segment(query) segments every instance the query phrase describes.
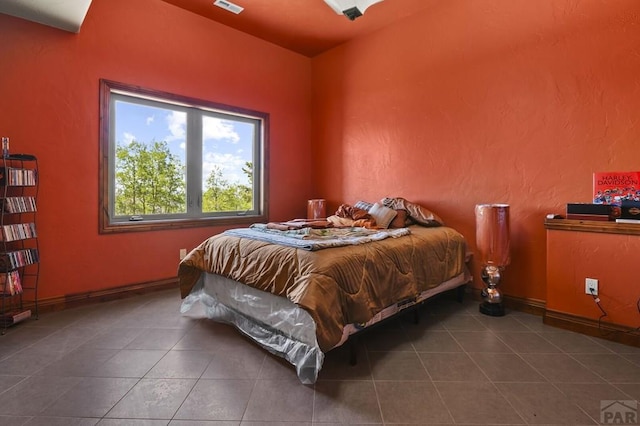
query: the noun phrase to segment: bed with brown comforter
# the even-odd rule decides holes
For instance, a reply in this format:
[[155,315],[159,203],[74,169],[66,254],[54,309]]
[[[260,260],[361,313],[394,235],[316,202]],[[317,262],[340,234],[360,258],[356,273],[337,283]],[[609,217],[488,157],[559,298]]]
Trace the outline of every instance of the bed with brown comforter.
[[[363,243],[315,250],[307,250],[225,233],[210,237],[193,250],[181,261],[178,272],[181,295],[188,309],[195,299],[205,302],[211,309],[209,316],[222,321],[246,325],[238,328],[269,350],[287,359],[296,366],[300,379],[307,383],[315,382],[322,363],[324,353],[344,343],[349,327],[353,330],[376,321],[382,313],[411,305],[443,290],[466,283],[469,279],[465,264],[466,246],[464,237],[454,229],[446,226],[428,227],[414,225],[407,228],[407,232],[386,238]],[[286,322],[292,314],[285,309],[299,309],[305,318],[309,318],[314,337],[300,346],[287,331],[275,329],[271,320],[253,317],[242,309],[242,302],[235,307],[221,301],[220,290],[205,284],[209,277],[241,286],[239,293],[235,287],[234,292],[242,297],[246,289],[259,297],[285,299],[287,304],[282,316]],[[265,332],[278,339],[277,344],[266,343]],[[247,331],[247,320],[259,328],[258,332]],[[225,310],[223,315],[214,309],[221,306]],[[297,323],[291,326],[294,331],[301,326]],[[269,308],[273,311],[282,308]]]

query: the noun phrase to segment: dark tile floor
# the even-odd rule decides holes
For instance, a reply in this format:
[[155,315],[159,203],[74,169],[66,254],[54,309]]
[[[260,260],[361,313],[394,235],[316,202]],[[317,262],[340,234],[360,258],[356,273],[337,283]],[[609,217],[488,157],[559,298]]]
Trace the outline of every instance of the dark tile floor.
[[415,324],[410,315],[393,321],[363,337],[358,345],[359,363],[349,367],[346,350],[340,348],[329,353],[315,386],[300,384],[291,365],[257,347],[228,326],[203,318],[199,307],[184,315],[179,314],[180,298],[176,289],[48,314],[12,327],[0,340],[0,425],[212,425],[457,424],[546,425],[565,424],[584,425],[600,423],[602,401],[621,401],[633,408],[640,396],[640,349],[544,326],[540,317],[513,311],[500,318],[479,315],[476,302],[470,301],[460,304],[449,298],[440,298],[421,309],[420,323]]

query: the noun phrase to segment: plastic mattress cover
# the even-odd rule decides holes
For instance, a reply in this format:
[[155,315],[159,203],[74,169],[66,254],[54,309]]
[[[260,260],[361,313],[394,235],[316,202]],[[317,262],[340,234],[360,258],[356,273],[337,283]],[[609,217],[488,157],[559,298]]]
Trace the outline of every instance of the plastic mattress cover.
[[189,295],[183,300],[180,311],[185,314],[197,302],[203,303],[206,317],[216,321],[233,325],[241,332],[270,352],[285,359],[295,367],[298,378],[304,384],[314,384],[324,361],[324,354],[320,349],[315,336],[315,323],[308,313],[287,299],[264,292],[218,275],[203,273]]

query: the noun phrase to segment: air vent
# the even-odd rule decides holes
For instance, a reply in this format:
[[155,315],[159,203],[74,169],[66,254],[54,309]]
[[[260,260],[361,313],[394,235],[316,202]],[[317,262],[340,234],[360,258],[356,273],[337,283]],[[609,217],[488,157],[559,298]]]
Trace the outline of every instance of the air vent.
[[238,14],[244,10],[244,8],[228,1],[224,0],[215,0],[214,5],[236,14]]

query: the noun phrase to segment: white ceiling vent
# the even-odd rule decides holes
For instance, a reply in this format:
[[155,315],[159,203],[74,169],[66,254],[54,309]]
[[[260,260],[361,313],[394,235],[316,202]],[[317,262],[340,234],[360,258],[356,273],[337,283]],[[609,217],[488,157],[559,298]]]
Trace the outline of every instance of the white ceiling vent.
[[244,8],[240,6],[225,0],[216,0],[213,4],[217,6],[231,12],[235,14],[238,14],[244,10]]

